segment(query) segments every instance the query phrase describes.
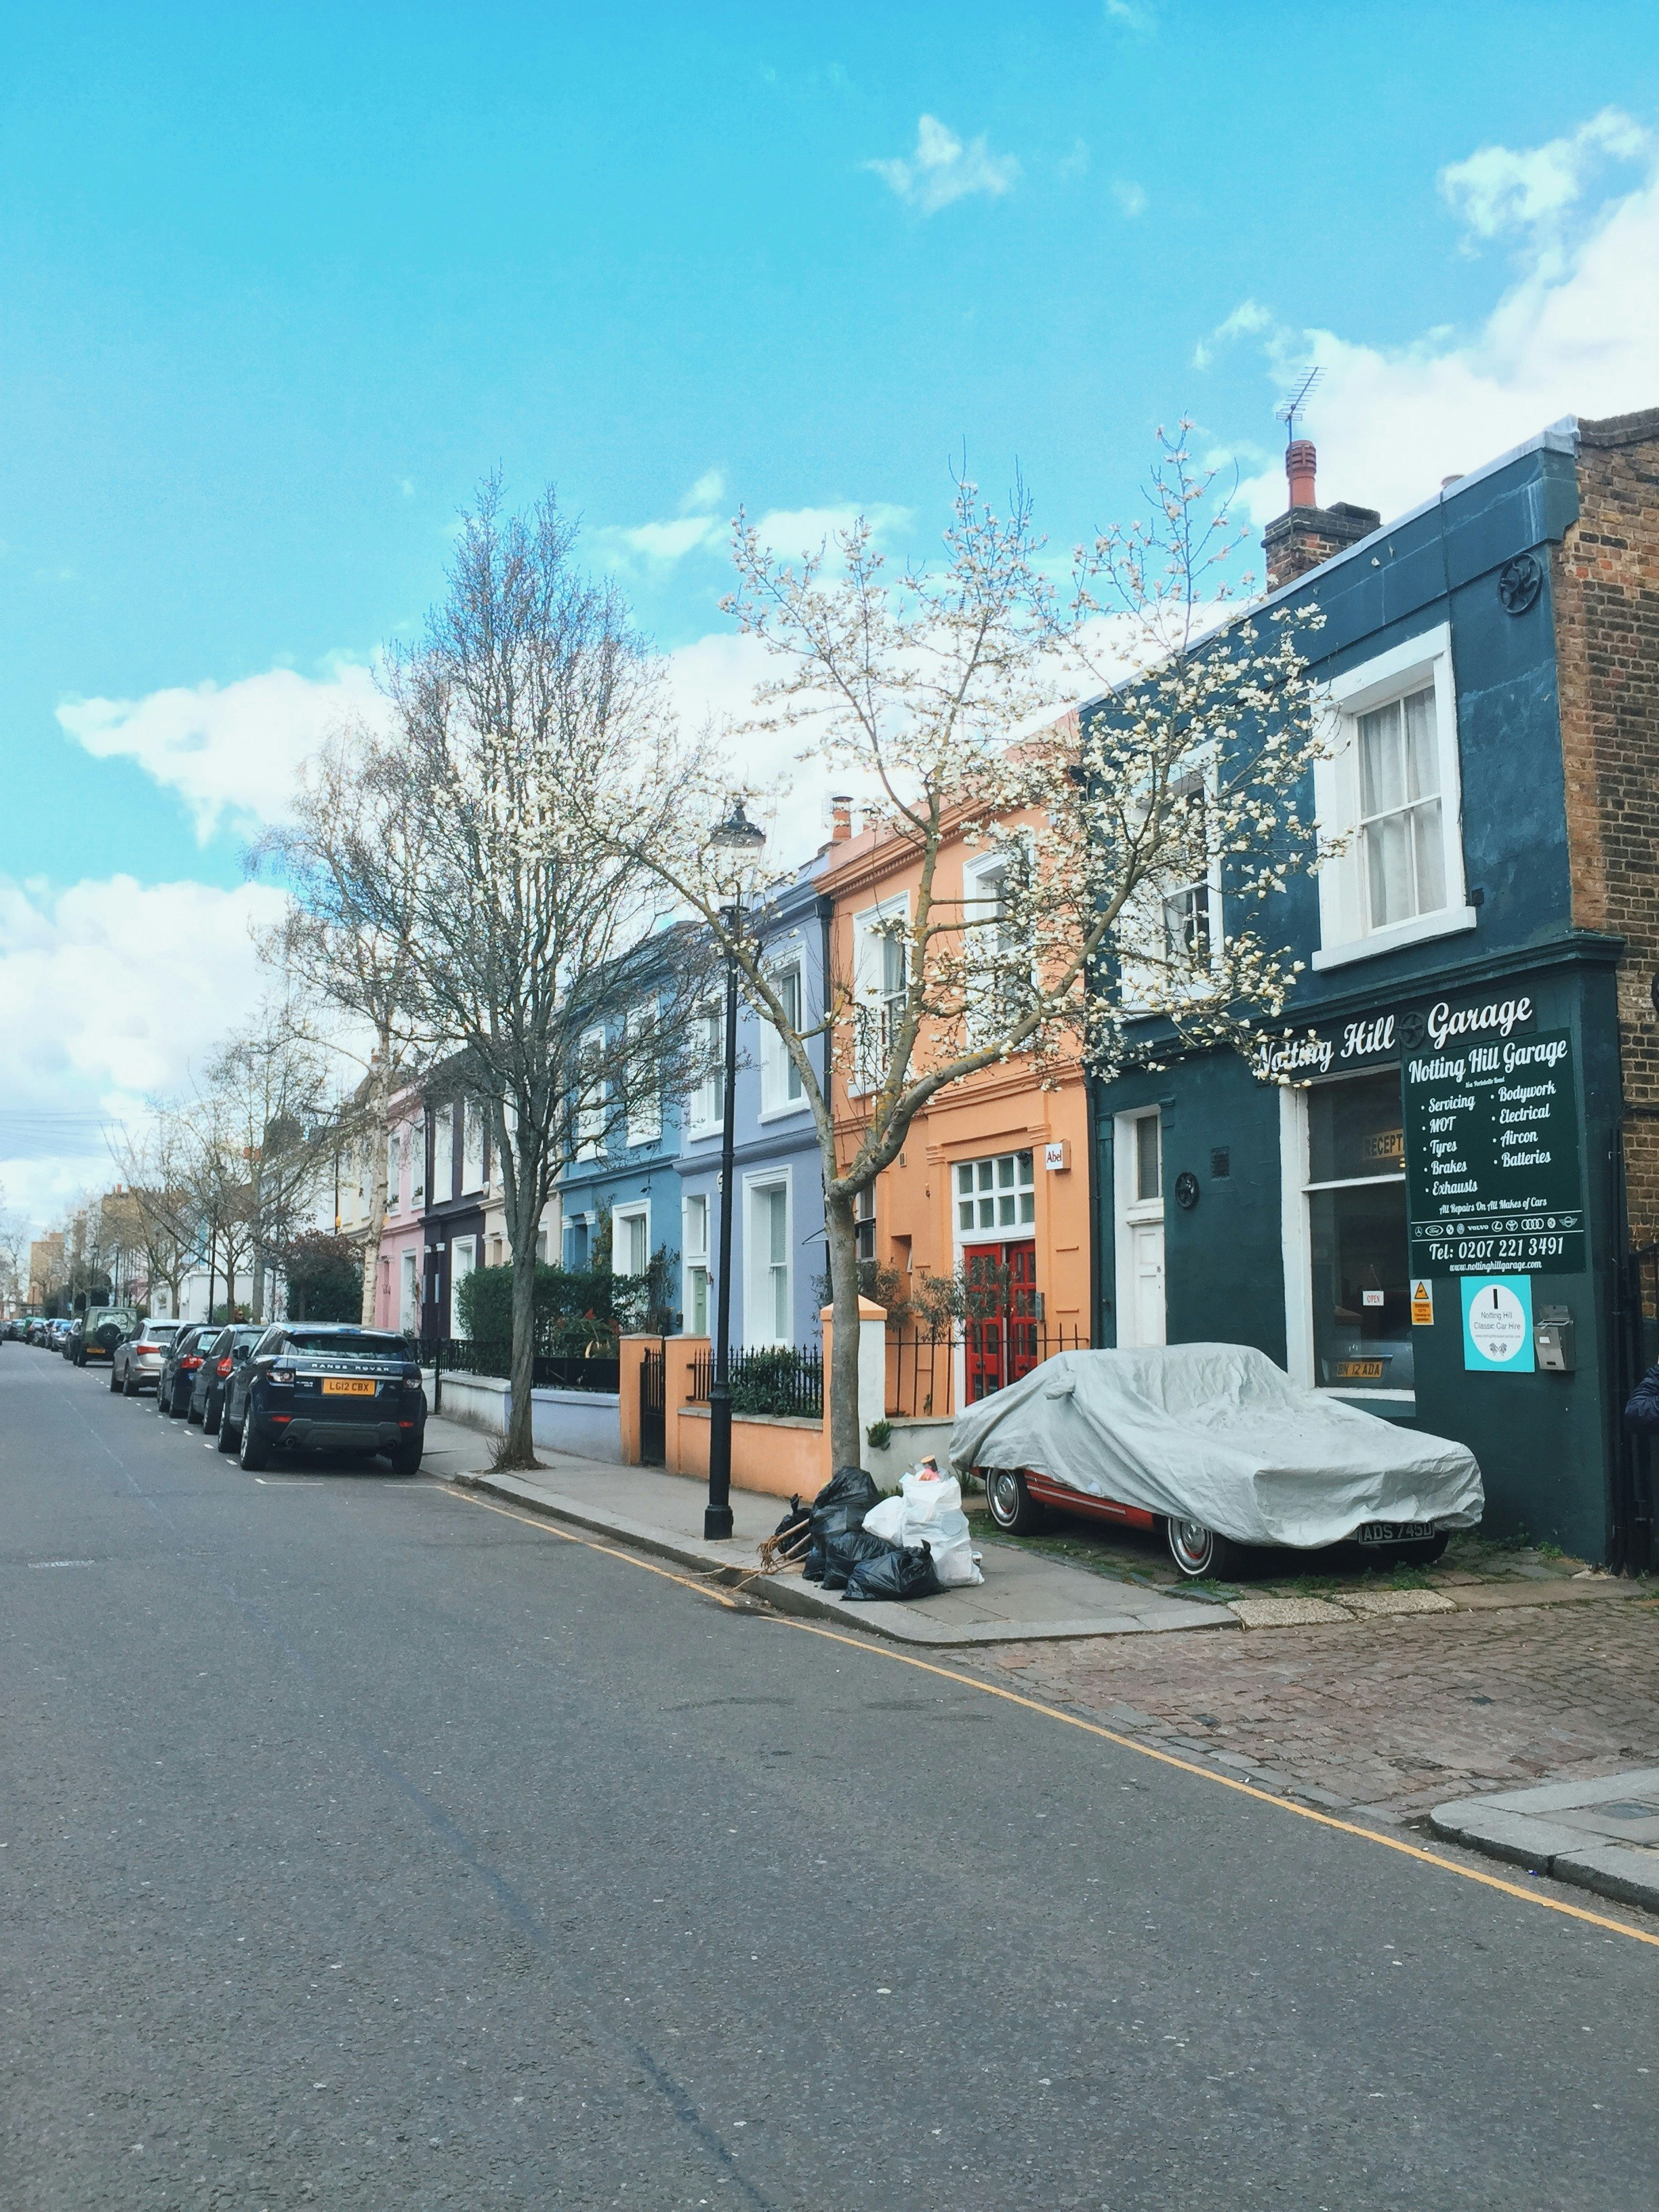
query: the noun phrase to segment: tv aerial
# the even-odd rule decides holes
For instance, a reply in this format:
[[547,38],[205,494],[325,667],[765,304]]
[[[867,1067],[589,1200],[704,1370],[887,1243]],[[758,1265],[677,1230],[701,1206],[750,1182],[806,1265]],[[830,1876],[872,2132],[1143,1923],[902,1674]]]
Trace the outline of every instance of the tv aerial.
[[1324,374],[1323,367],[1316,365],[1305,368],[1293,393],[1275,410],[1275,418],[1284,422],[1286,427],[1287,446],[1295,441],[1297,417],[1304,412],[1310,396]]

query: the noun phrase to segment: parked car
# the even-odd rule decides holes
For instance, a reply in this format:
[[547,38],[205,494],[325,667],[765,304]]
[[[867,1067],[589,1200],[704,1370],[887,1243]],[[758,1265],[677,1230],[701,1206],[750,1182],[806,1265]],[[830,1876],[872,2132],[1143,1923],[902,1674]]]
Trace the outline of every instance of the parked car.
[[46,1348],[52,1342],[53,1324],[50,1317],[38,1316],[30,1320],[27,1334],[27,1340],[36,1348]]
[[210,1343],[204,1340],[197,1347],[203,1354],[202,1364],[195,1372],[187,1409],[188,1419],[200,1421],[207,1436],[218,1433],[228,1383],[235,1367],[245,1361],[266,1332],[263,1325],[238,1324],[226,1327]]
[[131,1398],[157,1387],[166,1356],[181,1324],[170,1319],[140,1322],[118,1343],[111,1364],[111,1389]]
[[1026,1534],[1054,1509],[1163,1534],[1174,1565],[1185,1577],[1225,1577],[1258,1547],[1312,1551],[1353,1541],[1383,1557],[1428,1564],[1443,1553],[1450,1532],[1478,1524],[1485,1499],[1479,1464],[1463,1444],[1419,1431],[1407,1431],[1297,1386],[1259,1349],[1228,1343],[1193,1343],[1172,1346],[1065,1352],[957,1415],[949,1449],[955,1467],[983,1474],[993,1522],[1011,1534]]
[[313,1445],[387,1455],[399,1474],[417,1472],[422,1454],[426,1403],[414,1345],[409,1338],[353,1324],[282,1322],[268,1329],[229,1379],[217,1438],[221,1452],[238,1451],[242,1467],[254,1472],[265,1467],[276,1449],[301,1449]]
[[139,1317],[135,1309],[124,1305],[108,1305],[90,1308],[76,1325],[72,1358],[76,1366],[84,1368],[90,1360],[112,1359],[119,1343],[137,1324]]
[[174,1418],[187,1414],[194,1379],[206,1355],[206,1349],[220,1334],[222,1324],[205,1322],[185,1325],[179,1329],[167,1352],[157,1380],[157,1411],[165,1417]]

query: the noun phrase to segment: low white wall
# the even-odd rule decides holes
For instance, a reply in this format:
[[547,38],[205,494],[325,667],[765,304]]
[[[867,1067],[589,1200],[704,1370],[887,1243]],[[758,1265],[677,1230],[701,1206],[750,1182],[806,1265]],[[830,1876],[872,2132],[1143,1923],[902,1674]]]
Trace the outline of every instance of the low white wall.
[[889,1444],[879,1450],[866,1441],[862,1462],[882,1491],[897,1489],[902,1474],[925,1456],[932,1455],[944,1472],[951,1470],[947,1448],[953,1424],[950,1419],[890,1419],[891,1435]]
[[[622,1464],[619,1395],[538,1388],[532,1391],[532,1437],[536,1447]],[[497,1437],[506,1434],[511,1386],[502,1378],[445,1373],[442,1377],[441,1416],[462,1421]]]

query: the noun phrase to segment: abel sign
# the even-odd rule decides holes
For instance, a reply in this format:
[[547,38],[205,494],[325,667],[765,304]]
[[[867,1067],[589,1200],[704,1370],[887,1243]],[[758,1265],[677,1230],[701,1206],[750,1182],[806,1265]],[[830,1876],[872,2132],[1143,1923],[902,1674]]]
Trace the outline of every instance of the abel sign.
[[1531,1000],[1517,998],[1458,1010],[1430,1009],[1422,1042],[1401,1054],[1401,1079],[1409,1226],[1409,1268],[1414,1277],[1580,1273],[1587,1266],[1576,1079],[1571,1033],[1526,1030]]

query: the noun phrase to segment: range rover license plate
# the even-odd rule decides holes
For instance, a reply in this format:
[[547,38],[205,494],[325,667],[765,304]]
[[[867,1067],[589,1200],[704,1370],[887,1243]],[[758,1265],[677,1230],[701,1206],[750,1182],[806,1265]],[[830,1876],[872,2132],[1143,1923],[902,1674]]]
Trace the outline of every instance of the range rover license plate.
[[1431,1524],[1418,1522],[1399,1523],[1378,1522],[1363,1525],[1357,1533],[1355,1540],[1362,1544],[1380,1545],[1422,1540],[1431,1538],[1434,1533]]
[[377,1386],[373,1378],[325,1377],[321,1385],[324,1395],[374,1395]]

